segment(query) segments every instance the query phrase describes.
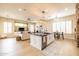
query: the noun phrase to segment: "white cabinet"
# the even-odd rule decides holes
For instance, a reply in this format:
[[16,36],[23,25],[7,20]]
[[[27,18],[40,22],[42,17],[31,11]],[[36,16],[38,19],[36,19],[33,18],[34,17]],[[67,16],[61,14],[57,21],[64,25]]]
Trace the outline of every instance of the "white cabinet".
[[54,41],[53,34],[48,34],[45,36],[39,35],[39,32],[38,35],[32,34],[30,34],[30,45],[40,50],[44,49],[44,47],[45,49],[47,45]]
[[54,41],[54,36],[55,35],[51,34],[47,36],[47,44],[49,44]]
[[30,45],[36,48],[41,50],[42,48],[42,37],[40,36],[32,35],[31,33],[30,38]]

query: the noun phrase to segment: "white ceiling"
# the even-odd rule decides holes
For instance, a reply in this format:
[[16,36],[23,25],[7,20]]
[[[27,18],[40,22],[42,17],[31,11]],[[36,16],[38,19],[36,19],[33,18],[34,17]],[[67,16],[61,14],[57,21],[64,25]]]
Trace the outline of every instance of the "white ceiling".
[[[30,3],[18,3],[14,4],[10,3],[9,4],[5,4],[1,3],[3,4],[0,3],[0,16],[5,17],[17,19],[22,20],[27,20],[27,18],[36,19],[45,19],[43,18],[48,19],[52,19],[56,17],[61,17],[70,15],[75,14],[75,5],[77,4],[71,3],[43,3],[45,4],[37,3],[38,4]],[[26,10],[24,11],[25,10],[19,11],[18,11],[19,8],[24,9]],[[45,14],[42,14],[42,11],[45,11]],[[65,10],[66,7],[68,10]]]

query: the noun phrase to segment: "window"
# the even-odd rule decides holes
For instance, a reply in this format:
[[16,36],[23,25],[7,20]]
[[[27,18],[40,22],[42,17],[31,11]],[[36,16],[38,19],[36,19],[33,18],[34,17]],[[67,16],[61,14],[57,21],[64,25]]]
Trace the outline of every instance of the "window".
[[57,28],[56,27],[56,23],[53,23],[53,32],[56,32]]
[[66,33],[72,33],[72,25],[71,21],[66,21]]
[[67,33],[65,31],[65,22],[61,21],[63,22],[60,22],[60,26],[61,32]]
[[4,22],[4,33],[11,33],[12,31],[12,23],[10,22]]
[[60,29],[61,24],[59,22],[58,21],[56,24],[57,28],[56,26],[58,32],[62,31]]
[[71,34],[72,32],[72,22],[70,21],[63,21],[61,22],[54,22],[53,25],[53,32],[56,32],[57,31],[66,33]]

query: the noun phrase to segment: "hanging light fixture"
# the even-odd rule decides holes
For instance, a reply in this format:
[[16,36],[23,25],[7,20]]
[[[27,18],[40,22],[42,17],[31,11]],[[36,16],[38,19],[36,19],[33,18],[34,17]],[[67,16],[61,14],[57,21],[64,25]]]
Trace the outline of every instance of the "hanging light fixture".
[[42,11],[43,15],[45,12],[46,11]]
[[29,20],[30,20],[30,18],[26,19]]
[[44,9],[42,12],[43,17],[41,18],[45,18],[45,15],[46,11]]

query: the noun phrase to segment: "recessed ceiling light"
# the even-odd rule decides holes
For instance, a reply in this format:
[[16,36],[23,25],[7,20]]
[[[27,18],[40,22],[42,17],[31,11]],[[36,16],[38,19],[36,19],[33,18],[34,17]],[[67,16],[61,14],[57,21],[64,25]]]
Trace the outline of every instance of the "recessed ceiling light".
[[69,9],[67,8],[63,9],[66,11]]
[[19,7],[18,11],[22,11],[21,7],[20,9]]

